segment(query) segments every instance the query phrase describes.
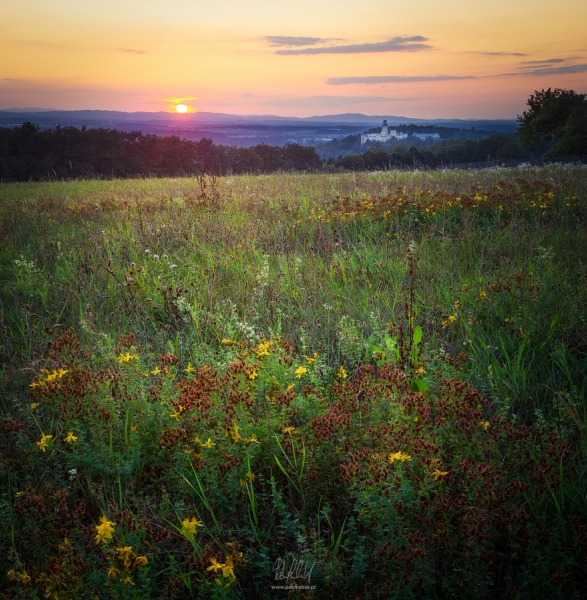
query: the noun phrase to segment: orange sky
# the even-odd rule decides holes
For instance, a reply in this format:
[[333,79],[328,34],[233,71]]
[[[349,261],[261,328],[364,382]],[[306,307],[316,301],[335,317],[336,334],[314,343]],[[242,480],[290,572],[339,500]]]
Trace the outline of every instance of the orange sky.
[[583,0],[494,0],[482,4],[460,0],[413,0],[409,3],[397,0],[298,0],[288,3],[277,0],[216,0],[210,3],[199,0],[105,0],[89,2],[85,0],[22,0],[4,4],[0,21],[0,108],[28,107],[138,111],[172,110],[181,101],[195,111],[305,116],[354,112],[427,118],[514,118],[524,110],[528,95],[537,89],[560,87],[587,93],[587,3]]

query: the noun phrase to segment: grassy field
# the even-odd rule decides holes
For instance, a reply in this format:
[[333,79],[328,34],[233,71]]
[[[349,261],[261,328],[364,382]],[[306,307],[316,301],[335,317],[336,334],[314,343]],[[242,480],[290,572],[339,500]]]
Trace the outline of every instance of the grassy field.
[[587,598],[587,404],[587,169],[578,165],[505,170],[125,180],[0,185],[1,476],[0,598],[481,598]]

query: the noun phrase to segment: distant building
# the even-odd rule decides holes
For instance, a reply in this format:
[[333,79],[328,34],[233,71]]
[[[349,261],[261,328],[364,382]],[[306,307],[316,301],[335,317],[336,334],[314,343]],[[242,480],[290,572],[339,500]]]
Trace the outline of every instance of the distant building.
[[437,133],[415,133],[414,132],[413,137],[423,140],[427,139],[440,140],[440,135]]
[[387,120],[384,120],[382,126],[381,133],[369,133],[361,135],[361,145],[364,145],[367,141],[371,141],[384,142],[394,139],[398,140],[405,139],[409,136],[406,134],[400,133],[395,130],[390,130],[388,126]]

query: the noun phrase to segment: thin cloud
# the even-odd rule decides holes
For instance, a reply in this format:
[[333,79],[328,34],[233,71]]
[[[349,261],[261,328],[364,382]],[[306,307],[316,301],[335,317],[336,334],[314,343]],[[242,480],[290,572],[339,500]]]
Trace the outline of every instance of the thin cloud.
[[264,105],[286,107],[313,108],[321,108],[336,107],[368,103],[395,102],[395,101],[414,100],[414,98],[399,98],[360,96],[310,96],[312,97],[294,98],[284,98],[268,100],[260,103]]
[[475,76],[462,76],[438,75],[436,76],[376,76],[354,77],[333,77],[326,80],[327,85],[339,85],[358,84],[371,85],[391,83],[403,83],[424,82],[445,81],[454,80],[475,79]]
[[264,36],[264,40],[271,46],[310,46],[331,41],[332,41],[332,38],[307,37],[299,36]]
[[277,50],[274,54],[285,55],[304,55],[327,54],[345,54],[368,53],[395,52],[417,52],[432,49],[432,46],[424,43],[429,39],[422,36],[412,36],[410,37],[394,37],[384,42],[330,46],[282,50]]
[[526,65],[536,65],[548,63],[562,63],[567,61],[569,59],[559,58],[553,58],[549,59],[539,60],[526,61],[522,61],[521,64]]
[[470,52],[466,52],[469,54],[476,54],[486,56],[511,56],[522,57],[527,56],[529,55],[525,53],[507,52],[479,52],[474,51]]
[[137,49],[121,48],[117,48],[118,53],[119,52],[131,54],[144,55],[148,53],[145,50]]
[[574,74],[587,72],[587,62],[582,64],[572,65],[568,65],[557,67],[550,67],[534,69],[527,71],[512,73],[504,73],[499,76],[538,76],[557,75]]

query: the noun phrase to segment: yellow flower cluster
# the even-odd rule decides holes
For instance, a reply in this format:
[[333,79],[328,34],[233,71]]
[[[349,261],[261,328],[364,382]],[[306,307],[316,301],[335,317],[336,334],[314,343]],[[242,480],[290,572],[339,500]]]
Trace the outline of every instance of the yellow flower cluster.
[[230,555],[226,555],[226,563],[220,563],[214,558],[210,559],[211,565],[207,569],[208,571],[212,571],[215,573],[221,571],[223,578],[230,580],[226,583],[220,581],[217,577],[215,580],[218,585],[228,588],[233,584],[236,579],[234,572],[234,566],[232,558]]
[[70,371],[68,369],[58,368],[60,369],[55,369],[50,372],[44,369],[41,369],[41,373],[44,377],[44,378],[30,384],[29,387],[35,388],[46,384],[61,378]]
[[43,452],[45,452],[49,445],[50,441],[53,437],[52,435],[48,435],[42,434],[41,440],[37,442],[36,443]]
[[307,368],[302,366],[300,366],[295,370],[295,374],[298,379],[302,379],[301,378],[304,374],[308,372]]
[[344,381],[345,380],[348,378],[348,375],[346,371],[343,366],[340,366],[337,372],[337,377],[342,380]]
[[95,537],[96,543],[98,544],[106,542],[112,539],[112,534],[114,531],[114,523],[110,521],[103,515],[100,519],[101,524],[94,527],[96,528],[97,534]]
[[139,356],[138,354],[131,354],[128,350],[125,355],[121,353],[118,357],[118,362],[123,363],[127,363],[136,360],[138,360]]
[[194,517],[190,518],[192,519],[186,518],[182,521],[182,527],[180,531],[181,534],[188,539],[192,540],[197,533],[197,528],[203,526],[203,523],[199,521]]
[[395,461],[402,462],[411,461],[412,457],[406,453],[402,453],[401,451],[395,453],[391,453],[388,458],[389,461],[392,465]]
[[272,341],[265,340],[261,342],[256,346],[254,346],[251,350],[258,358],[270,355],[270,351],[272,346]]

